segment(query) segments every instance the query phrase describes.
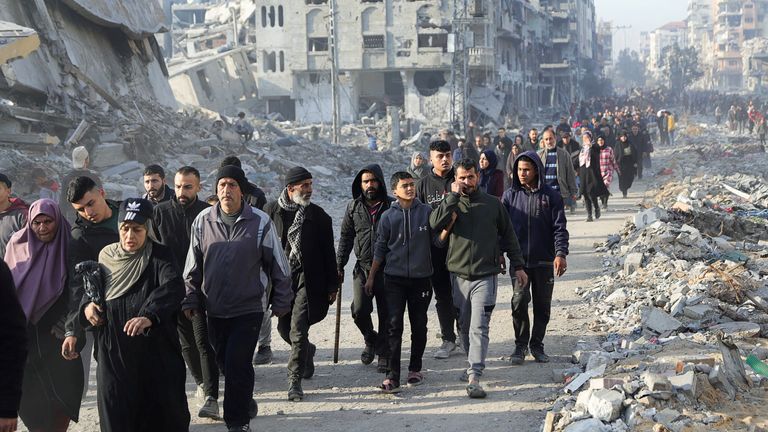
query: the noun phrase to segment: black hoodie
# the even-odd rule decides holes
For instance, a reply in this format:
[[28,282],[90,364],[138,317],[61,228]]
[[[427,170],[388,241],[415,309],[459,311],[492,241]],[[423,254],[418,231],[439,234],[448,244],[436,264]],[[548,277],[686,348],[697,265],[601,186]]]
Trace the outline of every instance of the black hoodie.
[[[382,213],[390,207],[394,199],[388,196],[385,180],[380,166],[376,164],[371,164],[360,170],[355,177],[352,186],[352,193],[353,199],[349,202],[342,222],[336,260],[338,269],[343,270],[348,261],[353,247],[357,260],[357,265],[367,274],[372,264],[374,247],[377,236],[376,230]],[[362,177],[365,172],[373,173],[379,183],[378,196],[380,203],[376,209],[368,207],[362,186]]]

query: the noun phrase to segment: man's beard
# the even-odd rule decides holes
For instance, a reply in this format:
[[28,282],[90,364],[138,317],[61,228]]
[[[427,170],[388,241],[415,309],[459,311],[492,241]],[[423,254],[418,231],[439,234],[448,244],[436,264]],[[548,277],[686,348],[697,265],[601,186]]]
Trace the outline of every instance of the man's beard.
[[376,189],[369,189],[364,192],[365,197],[369,200],[373,200],[377,198],[378,192],[378,190]]
[[310,203],[311,198],[311,194],[307,194],[306,197],[300,192],[296,190],[291,196],[292,201],[297,204],[304,207],[308,206]]

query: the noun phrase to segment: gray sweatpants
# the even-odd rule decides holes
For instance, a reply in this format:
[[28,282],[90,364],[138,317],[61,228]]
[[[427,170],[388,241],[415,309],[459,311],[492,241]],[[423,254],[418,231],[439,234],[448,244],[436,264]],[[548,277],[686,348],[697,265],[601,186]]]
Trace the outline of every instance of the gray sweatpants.
[[267,296],[266,289],[263,299],[263,303],[265,306],[265,311],[259,335],[258,342],[259,347],[271,345],[271,328],[272,330],[271,321],[271,308]]
[[454,306],[459,310],[458,320],[461,331],[460,336],[468,355],[468,364],[467,375],[474,375],[479,378],[483,372],[489,344],[489,326],[491,315],[496,303],[497,293],[497,275],[490,275],[470,282],[452,274]]

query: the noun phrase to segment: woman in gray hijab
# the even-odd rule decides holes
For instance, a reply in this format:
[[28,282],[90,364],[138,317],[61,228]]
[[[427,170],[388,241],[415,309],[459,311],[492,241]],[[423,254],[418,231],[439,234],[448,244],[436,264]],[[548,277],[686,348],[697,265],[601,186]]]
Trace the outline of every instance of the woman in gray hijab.
[[421,152],[414,152],[412,155],[411,162],[407,171],[412,175],[415,180],[418,180],[425,176],[428,172],[428,168],[426,160],[424,156]]
[[168,431],[177,432],[188,431],[190,418],[185,391],[185,369],[176,328],[176,319],[184,293],[184,285],[179,271],[173,263],[170,251],[152,239],[152,204],[144,199],[132,198],[121,202],[118,223],[120,242],[106,246],[99,255],[100,280],[96,276],[97,288],[86,292],[80,307],[80,320],[85,327],[93,326],[95,335],[95,352],[98,363],[97,374],[97,398],[101,432]]

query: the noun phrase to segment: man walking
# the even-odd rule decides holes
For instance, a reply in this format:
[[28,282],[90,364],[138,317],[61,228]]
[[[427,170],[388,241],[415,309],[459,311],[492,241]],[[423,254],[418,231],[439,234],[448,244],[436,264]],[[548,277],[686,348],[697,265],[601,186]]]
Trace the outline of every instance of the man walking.
[[315,368],[313,360],[316,348],[309,340],[309,327],[323,320],[327,314],[329,306],[335,301],[338,290],[338,275],[336,267],[332,225],[332,220],[323,209],[310,201],[313,190],[312,174],[303,167],[294,167],[286,173],[285,186],[278,199],[267,204],[264,211],[272,218],[289,262],[292,280],[292,286],[295,296],[290,313],[278,318],[278,331],[283,339],[291,345],[291,353],[288,365],[288,378],[289,384],[288,399],[292,401],[301,401],[304,396],[301,381],[313,377]]
[[[216,187],[219,203],[200,212],[192,224],[190,234],[190,246],[185,263],[184,274],[187,295],[181,307],[188,320],[194,321],[197,314],[206,313],[211,342],[215,351],[217,362],[225,376],[224,419],[229,431],[250,431],[249,421],[257,415],[257,403],[252,399],[254,387],[254,370],[251,363],[264,313],[267,307],[264,303],[265,298],[270,299],[273,313],[279,317],[288,313],[293,294],[290,288],[290,276],[288,263],[283,251],[274,225],[265,213],[244,203],[243,196],[247,181],[242,170],[234,166],[224,166],[217,171]],[[271,295],[265,295],[266,284],[271,284]]]
[[[522,364],[529,350],[536,361],[544,363],[549,362],[549,357],[545,354],[543,342],[550,316],[551,302],[554,284],[554,275],[561,276],[567,269],[566,256],[568,255],[569,237],[561,194],[549,186],[541,173],[546,173],[546,168],[534,153],[522,153],[515,162],[515,175],[512,186],[504,194],[502,202],[508,213],[523,252],[524,265],[529,283],[523,283],[518,279],[513,281],[512,313],[515,336],[515,350],[511,357],[512,364]],[[533,328],[531,328],[528,312],[528,305],[533,298]]]
[[[544,148],[538,152],[538,156],[544,164],[543,176],[545,183],[562,196],[563,201],[568,202],[573,213],[574,211],[576,198],[578,194],[578,188],[576,184],[576,176],[572,161],[571,155],[563,148],[557,146],[555,135],[550,129],[543,134],[542,139]],[[510,174],[513,176],[518,175],[514,171]],[[565,132],[569,137],[571,132]]]
[[4,174],[0,173],[0,257],[4,256],[6,247],[12,235],[23,228],[26,224],[26,220],[28,208],[27,204],[19,198],[11,197],[12,193],[12,181]]
[[[446,266],[447,249],[433,246],[431,252],[433,271],[431,282],[436,301],[436,307],[441,334],[442,344],[434,354],[435,359],[447,359],[456,349],[456,334],[454,328],[456,324],[456,313],[453,303],[450,274]],[[449,143],[445,141],[438,140],[430,143],[430,159],[433,169],[417,183],[417,198],[423,203],[436,208],[450,192],[450,187],[454,180],[453,161]]]
[[173,198],[173,191],[165,182],[165,172],[163,168],[158,165],[153,164],[146,167],[143,174],[143,184],[146,192],[143,198],[148,200],[155,205],[162,202],[167,201]]
[[[178,269],[183,269],[189,248],[191,226],[197,215],[210,206],[198,199],[197,195],[200,190],[200,175],[198,170],[190,166],[183,166],[177,171],[174,178],[175,196],[170,200],[161,203],[153,208],[153,227],[158,241],[172,252],[174,261]],[[196,314],[190,319],[180,313],[177,327],[183,356],[186,364],[205,400],[198,413],[198,417],[215,418],[219,416],[218,396],[219,392],[219,370],[216,364],[214,351],[209,341],[207,323],[203,314]]]
[[[410,362],[408,368],[407,385],[414,386],[422,384],[424,379],[422,372],[422,359],[427,340],[427,314],[432,295],[429,277],[432,273],[430,250],[432,236],[429,224],[430,207],[416,199],[415,183],[411,175],[405,172],[396,172],[391,179],[391,186],[398,200],[382,216],[376,242],[373,263],[364,289],[368,295],[381,294],[385,295],[388,306],[390,327],[388,342],[391,355],[389,373],[380,387],[384,393],[395,393],[400,391],[400,371],[403,323],[403,317],[407,306],[411,330],[411,339]],[[376,293],[383,287],[377,287],[375,282],[377,274],[384,263],[384,284],[382,293]]]
[[453,291],[454,303],[458,309],[462,341],[468,354],[467,385],[466,391],[470,398],[484,398],[487,394],[479,383],[484,370],[489,341],[489,326],[491,315],[496,303],[497,274],[506,271],[506,263],[502,253],[507,253],[511,267],[515,269],[515,275],[522,284],[527,284],[527,277],[523,269],[523,260],[516,236],[508,215],[498,199],[479,190],[477,168],[473,160],[464,159],[456,165],[456,180],[451,186],[451,192],[432,213],[429,223],[434,231],[450,230],[450,244],[446,266],[453,276]]
[[377,275],[373,282],[373,297],[376,301],[378,320],[378,332],[374,330],[371,315],[373,311],[373,298],[364,292],[364,288],[373,260],[373,251],[377,235],[377,230],[382,214],[390,208],[392,200],[388,195],[382,171],[379,165],[373,164],[365,167],[357,173],[352,185],[352,200],[348,203],[342,223],[339,243],[336,258],[339,281],[343,283],[345,268],[353,248],[357,259],[353,272],[353,299],[351,307],[352,318],[363,336],[365,343],[365,347],[361,354],[361,362],[366,365],[373,362],[375,354],[379,356],[378,372],[387,373],[389,354],[387,339],[388,329],[387,307],[383,287],[384,279],[382,275]]

